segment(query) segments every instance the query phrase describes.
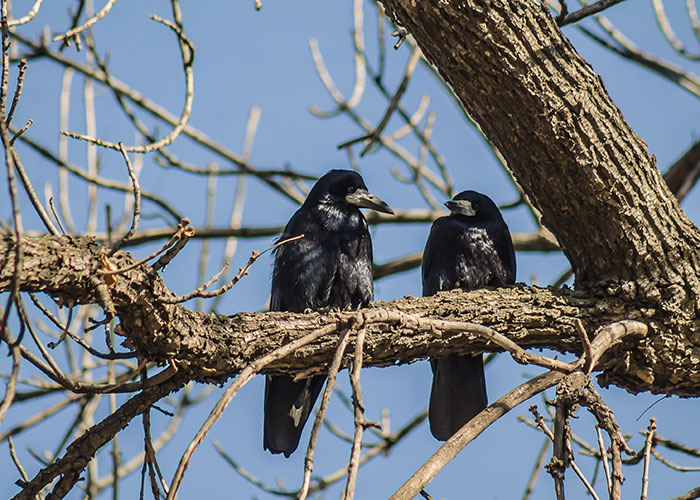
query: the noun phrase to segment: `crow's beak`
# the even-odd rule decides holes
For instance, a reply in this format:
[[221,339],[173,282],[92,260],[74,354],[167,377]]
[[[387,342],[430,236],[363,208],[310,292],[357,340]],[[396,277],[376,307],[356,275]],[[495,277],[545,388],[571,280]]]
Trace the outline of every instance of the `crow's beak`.
[[376,196],[363,189],[358,189],[353,193],[346,195],[345,199],[347,203],[359,207],[366,208],[393,215],[394,212],[386,203]]
[[476,212],[472,206],[471,202],[466,200],[451,200],[444,203],[444,204],[452,213],[457,215],[474,216],[476,215]]

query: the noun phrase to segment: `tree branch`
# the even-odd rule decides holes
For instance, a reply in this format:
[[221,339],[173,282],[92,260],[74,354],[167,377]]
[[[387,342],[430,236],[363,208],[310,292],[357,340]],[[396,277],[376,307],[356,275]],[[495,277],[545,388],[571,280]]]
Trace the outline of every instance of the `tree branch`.
[[[407,297],[399,301],[375,303],[361,312],[367,325],[366,366],[383,366],[416,361],[431,356],[501,350],[477,335],[443,323],[455,321],[477,323],[503,334],[523,348],[546,347],[564,352],[580,352],[581,344],[577,331],[578,318],[590,332],[602,324],[624,319],[637,319],[657,326],[661,323],[639,304],[614,295],[595,297],[567,289],[546,289],[517,285],[512,287],[464,292],[457,290],[422,298]],[[335,325],[330,334],[266,367],[265,372],[310,375],[324,372],[331,361],[339,330],[358,313],[323,311],[304,314],[287,312],[241,313],[229,317],[192,311],[180,305],[163,303],[162,298],[173,296],[159,276],[145,264],[118,275],[114,287],[107,289],[119,322],[115,332],[127,337],[125,344],[149,360],[162,364],[170,363],[189,372],[192,379],[221,381],[238,373],[257,357],[324,326]],[[22,240],[23,266],[18,278],[21,291],[46,292],[60,303],[102,304],[95,276],[102,267],[101,258],[110,250],[88,238],[46,236],[42,238]],[[607,383],[614,382],[632,391],[651,390],[697,396],[699,389],[691,376],[669,380],[663,376],[672,364],[668,358],[653,366],[638,350],[641,342],[624,347],[602,362]],[[13,274],[14,250],[11,242],[0,241],[0,291],[10,290]],[[109,261],[119,268],[129,268],[135,261],[128,253],[118,252]],[[698,370],[690,358],[677,359],[678,369],[691,374]]]

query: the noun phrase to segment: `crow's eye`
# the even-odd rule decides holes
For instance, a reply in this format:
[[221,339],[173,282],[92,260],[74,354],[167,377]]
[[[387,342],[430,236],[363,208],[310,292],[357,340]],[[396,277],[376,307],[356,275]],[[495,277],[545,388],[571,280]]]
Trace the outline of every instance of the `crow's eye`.
[[474,211],[478,211],[480,207],[478,203],[472,203],[472,207]]
[[349,186],[347,190],[347,193],[350,194],[354,193],[356,191],[356,187],[352,186]]

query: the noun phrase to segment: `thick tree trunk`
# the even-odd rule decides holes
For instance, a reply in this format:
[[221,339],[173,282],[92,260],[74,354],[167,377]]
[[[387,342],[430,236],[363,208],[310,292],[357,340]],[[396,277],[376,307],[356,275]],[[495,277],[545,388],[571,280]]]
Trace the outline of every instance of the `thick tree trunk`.
[[502,154],[521,187],[543,215],[543,222],[557,237],[575,269],[577,284],[588,287],[607,280],[634,281],[640,297],[655,299],[659,286],[675,283],[697,287],[700,258],[697,250],[700,238],[696,227],[688,221],[669,191],[643,141],[631,129],[607,94],[601,79],[577,53],[553,21],[545,2],[529,0],[470,0],[454,2],[416,2],[408,0],[388,0],[384,2],[388,14],[413,35],[426,56],[455,91],[463,105]]

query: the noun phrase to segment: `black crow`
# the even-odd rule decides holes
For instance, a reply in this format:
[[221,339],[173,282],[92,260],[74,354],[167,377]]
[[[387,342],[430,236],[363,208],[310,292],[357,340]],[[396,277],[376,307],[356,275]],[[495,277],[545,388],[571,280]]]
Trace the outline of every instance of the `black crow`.
[[[439,291],[457,288],[471,290],[487,286],[502,286],[514,283],[516,270],[515,254],[509,230],[498,208],[489,197],[474,191],[463,191],[444,204],[451,211],[450,215],[437,219],[433,224],[424,251],[422,265],[422,284],[424,296],[432,295]],[[487,400],[482,355],[453,355],[431,360],[433,379],[429,407],[429,419],[431,432],[438,440],[446,440],[487,405]]]
[[[302,205],[286,224],[281,240],[303,234],[304,238],[281,245],[276,251],[271,294],[270,310],[299,312],[327,307],[337,309],[360,308],[373,301],[372,248],[367,222],[358,208],[362,207],[393,214],[391,207],[369,192],[361,176],[353,171],[343,170],[331,170],[318,180]],[[273,453],[284,453],[287,458],[296,450],[304,426],[325,381],[325,376],[319,375],[296,382],[289,376],[266,376],[264,411],[264,448]]]

